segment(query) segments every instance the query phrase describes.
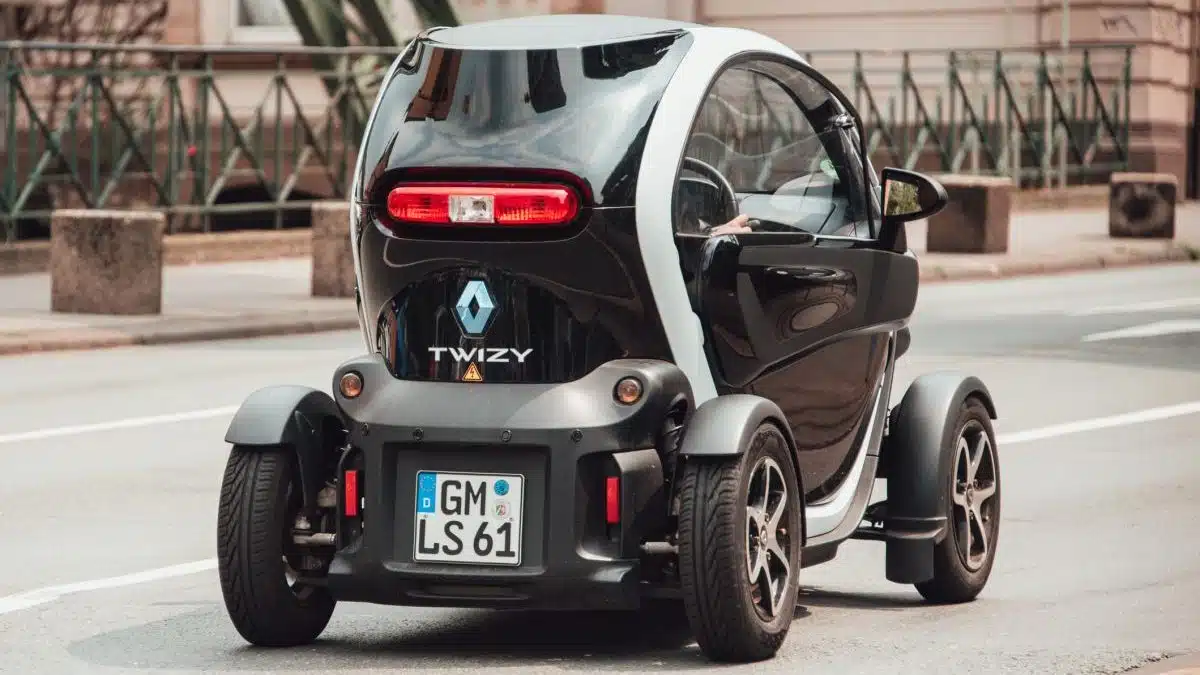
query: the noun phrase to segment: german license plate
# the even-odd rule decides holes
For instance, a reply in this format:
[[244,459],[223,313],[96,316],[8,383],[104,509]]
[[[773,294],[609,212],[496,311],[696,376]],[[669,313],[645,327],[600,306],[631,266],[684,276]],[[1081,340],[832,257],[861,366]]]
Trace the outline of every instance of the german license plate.
[[520,566],[521,554],[524,476],[519,475],[418,471],[417,476],[414,560],[418,562],[432,562]]

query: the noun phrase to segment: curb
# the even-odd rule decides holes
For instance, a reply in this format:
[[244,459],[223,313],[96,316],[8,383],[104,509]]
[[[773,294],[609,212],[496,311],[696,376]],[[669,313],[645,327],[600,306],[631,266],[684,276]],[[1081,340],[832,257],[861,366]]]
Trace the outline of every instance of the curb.
[[355,329],[359,326],[357,317],[351,312],[349,317],[284,318],[248,319],[237,318],[223,323],[209,322],[204,325],[152,326],[143,329],[133,328],[126,330],[102,329],[85,329],[82,333],[63,330],[41,331],[30,335],[6,337],[0,336],[0,356],[14,356],[45,352],[89,350],[120,347],[177,344],[206,341],[229,340],[318,333]]
[[1200,258],[1194,250],[1182,245],[1174,245],[1161,251],[1083,256],[1057,260],[1016,261],[1000,264],[974,265],[970,263],[959,263],[947,265],[934,264],[920,268],[920,282],[959,281],[997,279],[1030,276],[1042,276],[1075,272],[1165,264],[1195,262]]
[[[240,317],[224,320],[182,320],[178,325],[133,327],[124,330],[103,328],[41,331],[32,334],[0,336],[0,356],[14,356],[46,352],[90,350],[120,347],[177,344],[195,342],[298,335],[358,329],[358,318],[351,310],[344,316],[268,317]],[[1114,255],[1083,256],[1068,260],[1019,262],[985,265],[933,265],[920,267],[920,282],[928,283],[996,279],[1057,274],[1081,271],[1198,261],[1197,254],[1186,247],[1179,246],[1156,252],[1143,252]]]
[[[182,233],[163,236],[163,266],[182,266],[205,263],[240,262],[310,257],[312,253],[312,232],[307,228],[301,229],[260,231],[254,230],[219,233]],[[48,272],[50,243],[45,240],[0,244],[0,277]]]

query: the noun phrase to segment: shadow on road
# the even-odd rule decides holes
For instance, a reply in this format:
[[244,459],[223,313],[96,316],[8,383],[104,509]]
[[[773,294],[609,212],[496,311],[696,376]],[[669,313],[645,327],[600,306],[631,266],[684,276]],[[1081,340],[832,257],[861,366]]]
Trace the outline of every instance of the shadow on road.
[[855,594],[815,589],[806,589],[802,587],[798,599],[799,605],[817,608],[831,608],[896,611],[917,607],[926,606],[920,597],[909,594]]
[[[336,670],[527,667],[550,666],[560,670],[603,671],[687,670],[712,668],[694,644],[681,604],[668,604],[637,613],[426,610],[342,604],[323,637],[314,645],[289,650],[248,647],[233,630],[220,606],[210,606],[75,642],[68,649],[73,657],[88,664],[130,671],[148,670],[245,671],[307,671],[328,672]],[[921,603],[897,596],[860,596],[802,589],[796,631],[810,615],[809,606],[899,610]]]

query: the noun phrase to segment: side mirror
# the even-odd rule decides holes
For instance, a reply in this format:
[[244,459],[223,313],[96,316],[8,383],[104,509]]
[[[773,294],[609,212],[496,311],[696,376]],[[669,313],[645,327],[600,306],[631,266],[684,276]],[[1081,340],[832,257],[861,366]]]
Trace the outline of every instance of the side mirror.
[[894,168],[885,168],[882,172],[882,191],[883,224],[885,230],[910,221],[927,218],[941,211],[947,203],[948,199],[945,189],[939,182],[921,173]]

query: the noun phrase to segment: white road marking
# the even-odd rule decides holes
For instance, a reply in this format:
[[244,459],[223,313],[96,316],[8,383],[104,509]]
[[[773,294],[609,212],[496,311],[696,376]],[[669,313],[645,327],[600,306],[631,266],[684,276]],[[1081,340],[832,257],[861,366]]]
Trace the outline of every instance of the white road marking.
[[1023,443],[1067,435],[1168,419],[1200,413],[1200,400],[1173,405],[1153,408],[1127,413],[1060,424],[1019,432],[997,435],[997,443],[1002,444]]
[[1082,342],[1093,342],[1110,340],[1151,337],[1200,332],[1200,319],[1189,319],[1185,320],[1167,320],[1121,329],[1091,334],[1082,337]]
[[1121,305],[1100,306],[1068,312],[1067,316],[1090,316],[1097,315],[1160,311],[1191,308],[1196,307],[1200,308],[1200,297],[1189,297],[1133,303]]
[[0,434],[0,445],[31,441],[35,441],[59,437],[124,429],[139,428],[195,420],[206,419],[232,415],[238,410],[239,406],[225,406],[217,408],[126,419],[98,423],[58,427],[4,434]]
[[[217,567],[217,559],[207,559],[113,577],[42,588],[7,596],[0,597],[0,615],[11,613],[49,603],[71,594],[137,585],[209,571]],[[1179,404],[1049,426],[1018,432],[997,435],[998,443],[1007,445],[1024,443],[1072,434],[1157,421],[1200,413],[1200,400]],[[31,438],[45,438],[63,435],[137,427],[213,417],[234,413],[236,406],[153,417],[135,418],[100,424],[44,430],[40,432],[25,432],[24,436]],[[8,437],[0,437],[1,442]]]
[[121,576],[42,588],[0,598],[0,615],[30,608],[57,600],[64,596],[77,593],[102,590],[147,583],[206,571],[217,568],[217,559],[209,559],[129,574]]

